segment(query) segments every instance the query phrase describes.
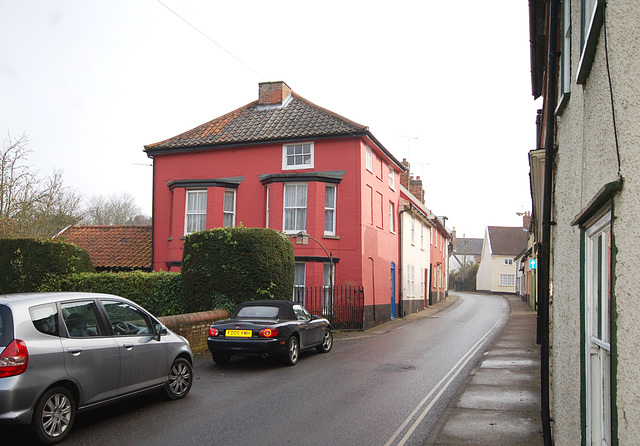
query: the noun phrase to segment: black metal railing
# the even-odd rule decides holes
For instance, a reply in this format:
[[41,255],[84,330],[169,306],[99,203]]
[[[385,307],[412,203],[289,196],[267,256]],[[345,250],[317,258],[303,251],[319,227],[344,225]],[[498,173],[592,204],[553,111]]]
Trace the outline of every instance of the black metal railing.
[[294,291],[294,301],[301,303],[310,313],[325,317],[329,320],[334,329],[355,330],[363,330],[364,324],[364,291],[362,287],[350,286],[335,286],[332,293],[331,287],[325,286],[310,286],[308,287],[296,287]]

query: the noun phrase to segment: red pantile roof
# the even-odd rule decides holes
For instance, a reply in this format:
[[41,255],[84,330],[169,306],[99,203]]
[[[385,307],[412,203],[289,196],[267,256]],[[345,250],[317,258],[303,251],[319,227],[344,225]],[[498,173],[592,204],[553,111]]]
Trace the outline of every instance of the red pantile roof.
[[376,140],[367,127],[319,106],[291,91],[291,95],[279,105],[263,105],[257,100],[186,132],[163,141],[145,146],[145,151],[149,157],[161,153],[214,148],[219,147],[244,145],[274,141],[280,141],[349,136],[366,136],[376,143],[391,160],[404,169],[398,160]]
[[145,146],[145,150],[151,154],[162,149],[191,148],[207,146],[225,145],[288,139],[343,135],[361,134],[367,131],[367,127],[356,123],[316,105],[293,92],[290,100],[281,106],[262,105],[255,101],[231,112],[167,140]]
[[508,255],[515,256],[521,252],[526,247],[528,238],[528,232],[521,227],[508,227],[488,226],[489,241],[491,248],[491,253],[494,255]]
[[131,226],[125,225],[103,226],[84,226],[80,225],[67,227],[53,238],[62,240],[79,246],[87,251],[96,269],[136,269],[151,268],[152,226]]

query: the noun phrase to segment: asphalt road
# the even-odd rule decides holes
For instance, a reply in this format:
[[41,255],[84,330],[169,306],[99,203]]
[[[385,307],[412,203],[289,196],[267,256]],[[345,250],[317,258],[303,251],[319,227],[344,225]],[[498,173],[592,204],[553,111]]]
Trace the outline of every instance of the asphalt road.
[[[61,445],[197,445],[212,444],[233,446],[274,444],[283,445],[422,445],[436,422],[476,361],[506,322],[508,306],[501,297],[460,293],[460,298],[454,305],[434,315],[385,329],[347,335],[338,334],[330,354],[304,353],[295,367],[284,367],[274,360],[255,358],[233,358],[228,365],[215,365],[208,354],[196,358],[194,384],[188,398],[171,402],[154,393],[79,415],[70,437]],[[1,427],[2,444],[26,444],[21,429]]]

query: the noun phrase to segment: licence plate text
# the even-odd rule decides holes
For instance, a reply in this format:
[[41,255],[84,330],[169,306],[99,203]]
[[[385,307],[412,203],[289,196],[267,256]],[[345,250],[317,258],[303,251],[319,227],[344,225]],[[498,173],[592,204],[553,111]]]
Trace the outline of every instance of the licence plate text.
[[251,337],[252,335],[252,330],[226,330],[225,335],[227,337]]

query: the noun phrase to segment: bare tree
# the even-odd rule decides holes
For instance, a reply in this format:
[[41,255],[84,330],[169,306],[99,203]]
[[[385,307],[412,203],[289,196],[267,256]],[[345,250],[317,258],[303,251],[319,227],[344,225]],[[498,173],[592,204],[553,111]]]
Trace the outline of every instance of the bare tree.
[[81,217],[79,206],[81,198],[79,194],[63,184],[63,171],[54,171],[53,175],[43,178],[39,178],[36,172],[27,163],[28,155],[32,152],[27,147],[29,137],[25,134],[14,140],[9,133],[0,152],[0,237],[43,236],[53,236],[67,225],[77,223]]
[[136,204],[133,196],[127,191],[107,197],[103,196],[94,196],[89,199],[88,205],[85,211],[85,221],[87,224],[100,225],[125,225],[148,224],[148,218],[141,215],[141,208]]

